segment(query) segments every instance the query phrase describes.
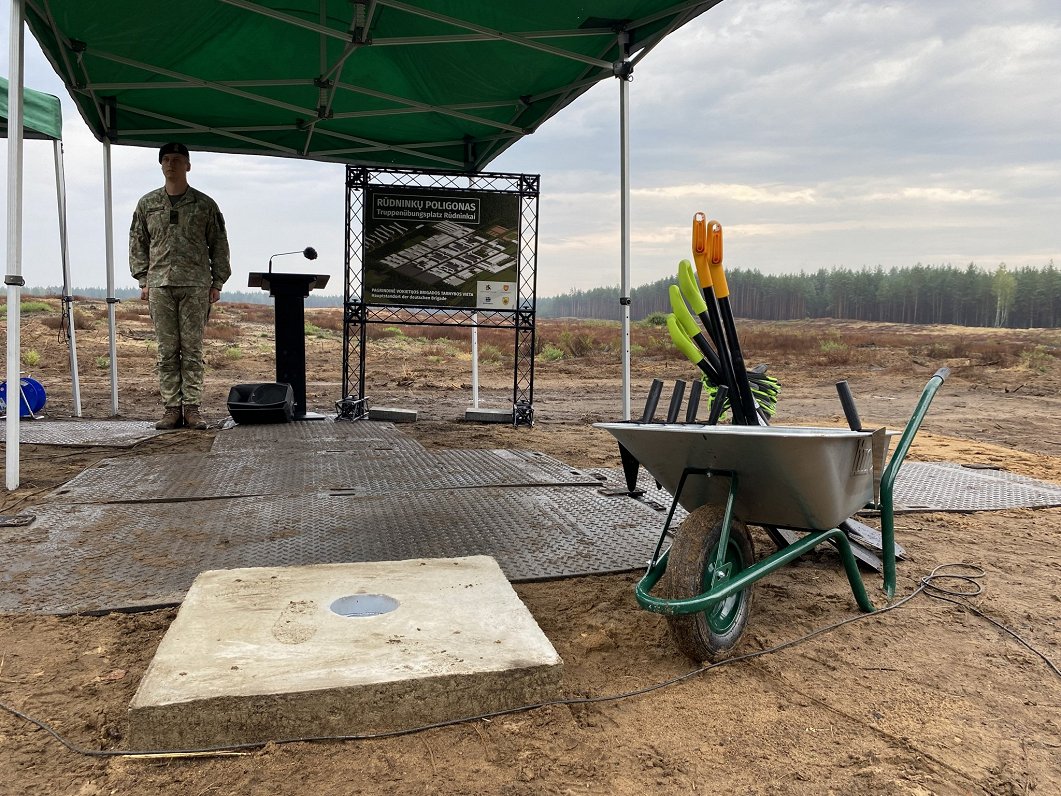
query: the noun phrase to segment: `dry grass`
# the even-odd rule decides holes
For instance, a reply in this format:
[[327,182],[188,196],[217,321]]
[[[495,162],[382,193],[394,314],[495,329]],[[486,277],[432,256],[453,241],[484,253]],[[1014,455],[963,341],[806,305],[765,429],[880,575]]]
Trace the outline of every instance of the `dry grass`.
[[328,331],[341,333],[343,328],[343,314],[341,309],[315,309],[305,311],[305,320],[319,329]]
[[137,305],[133,304],[118,306],[115,311],[115,316],[116,320],[134,321],[150,320],[150,310],[146,302],[141,302]]
[[[94,324],[93,319],[86,313],[75,307],[74,312],[74,326],[75,330],[86,330],[92,328]],[[58,330],[63,322],[63,317],[58,313],[41,317],[40,322],[47,328],[54,330]]]
[[222,341],[230,343],[236,342],[241,337],[241,330],[239,326],[234,323],[225,321],[211,321],[207,325],[204,331],[204,339]]

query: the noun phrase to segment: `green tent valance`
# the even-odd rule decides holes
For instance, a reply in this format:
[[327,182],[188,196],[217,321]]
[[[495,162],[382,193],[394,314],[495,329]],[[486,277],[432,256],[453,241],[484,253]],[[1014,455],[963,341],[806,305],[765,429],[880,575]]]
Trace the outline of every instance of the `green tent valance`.
[[[23,124],[25,137],[56,140],[62,140],[62,118],[60,101],[57,97],[26,88],[23,94]],[[8,98],[8,79],[0,77],[0,134],[6,138],[9,107]]]
[[79,0],[46,0],[26,4],[27,24],[98,139],[151,147],[176,139],[195,149],[439,170],[479,171],[519,138],[532,132],[596,83],[623,74],[663,38],[721,1],[613,0],[506,2],[495,0],[153,0],[117,0],[89,3]]

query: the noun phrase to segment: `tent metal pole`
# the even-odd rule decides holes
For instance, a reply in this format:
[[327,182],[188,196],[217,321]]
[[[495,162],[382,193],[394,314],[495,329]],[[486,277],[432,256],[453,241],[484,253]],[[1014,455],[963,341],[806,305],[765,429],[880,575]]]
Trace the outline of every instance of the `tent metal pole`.
[[471,376],[472,384],[472,409],[479,409],[479,364],[478,359],[479,355],[478,336],[478,312],[472,314],[472,319],[473,325],[471,331],[471,356],[472,372]]
[[6,354],[7,408],[6,414],[5,471],[6,489],[11,490],[18,488],[20,481],[21,352],[20,325],[21,288],[24,282],[21,271],[22,238],[23,156],[24,123],[23,117],[24,61],[23,53],[24,31],[24,0],[12,0],[9,22],[9,55],[7,224],[7,268],[5,278],[7,298],[7,349]]
[[622,404],[623,420],[631,419],[631,392],[630,355],[631,351],[630,328],[630,226],[629,145],[629,80],[621,75],[619,79],[620,93],[620,189],[621,227],[621,346],[622,368]]
[[69,342],[69,355],[74,413],[75,418],[82,416],[74,318],[73,298],[70,294],[71,280],[66,205],[65,178],[62,141],[54,139],[53,143],[59,223],[60,242],[63,278],[62,311],[65,315]]
[[116,326],[115,309],[116,305],[114,271],[113,240],[112,170],[110,141],[104,141],[104,189],[106,273],[109,339],[109,357],[111,392],[111,416],[118,416],[118,398],[116,344]]

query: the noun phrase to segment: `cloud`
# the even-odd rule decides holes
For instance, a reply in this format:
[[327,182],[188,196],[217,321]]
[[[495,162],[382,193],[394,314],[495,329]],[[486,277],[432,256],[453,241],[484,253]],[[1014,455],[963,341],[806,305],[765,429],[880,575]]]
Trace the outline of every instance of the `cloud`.
[[[689,248],[688,229],[693,212],[701,209],[724,224],[727,258],[733,265],[770,271],[924,263],[1006,262],[1012,267],[1061,262],[1061,151],[1057,143],[1057,112],[1061,99],[1061,4],[1053,0],[1016,0],[1003,4],[902,0],[726,0],[668,38],[638,64],[630,88],[631,268],[635,285],[668,276]],[[619,83],[610,80],[594,88],[490,165],[496,171],[541,174],[538,287],[540,296],[619,282]],[[330,272],[335,293],[341,290],[345,247],[343,170],[339,166],[290,160],[201,154],[193,157],[192,183],[216,197],[229,220],[236,270],[232,285],[246,284],[246,273],[265,266],[271,253],[314,245],[322,254],[314,266]],[[64,97],[72,259],[84,285],[103,283],[102,146],[90,137],[49,67],[27,37],[27,80],[31,86]],[[25,262],[52,280],[58,269],[52,168],[48,151],[27,149]],[[154,149],[114,147],[114,242],[118,284],[128,284],[124,239],[135,200],[161,180]]]

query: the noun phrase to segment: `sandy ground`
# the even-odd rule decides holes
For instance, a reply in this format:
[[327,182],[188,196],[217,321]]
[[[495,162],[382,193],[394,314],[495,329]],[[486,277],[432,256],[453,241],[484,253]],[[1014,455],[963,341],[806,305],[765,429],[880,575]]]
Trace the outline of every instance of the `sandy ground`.
[[[636,606],[633,574],[517,585],[516,590],[563,658],[565,697],[630,696],[587,704],[566,704],[384,740],[275,744],[237,756],[151,760],[90,754],[125,749],[126,708],[175,611],[93,617],[0,616],[0,702],[50,724],[75,750],[8,711],[0,711],[0,793],[5,794],[460,794],[1061,794],[1061,678],[1029,648],[965,607],[919,595],[896,610],[872,616],[785,649],[694,674],[679,682],[633,694],[694,671],[668,637],[665,620]],[[784,386],[777,423],[844,425],[833,382],[849,379],[867,425],[902,426],[929,375],[943,364],[952,367],[912,452],[911,458],[992,466],[1061,483],[1059,332],[806,323],[742,326],[752,362],[767,361]],[[369,343],[369,405],[417,408],[421,418],[406,431],[427,446],[533,449],[581,466],[619,466],[612,439],[589,424],[621,417],[619,357],[601,350],[535,365],[535,427],[472,425],[460,420],[470,400],[468,346],[389,337]],[[907,595],[940,563],[963,562],[983,568],[983,592],[968,603],[1012,630],[1056,665],[1061,663],[1061,509],[900,515],[896,531],[911,557],[899,566],[899,597]],[[757,583],[751,621],[738,652],[763,651],[858,614],[834,553],[822,550]],[[257,310],[223,306],[213,320],[206,415],[222,420],[228,384],[272,379],[268,319]],[[178,431],[127,449],[23,447],[20,489],[3,493],[2,514],[18,513],[101,457],[207,449],[215,432]],[[119,319],[120,410],[126,417],[151,418],[158,412],[149,326],[130,304]],[[65,348],[41,316],[28,315],[22,345],[40,356],[26,371],[49,389],[48,415],[70,415]],[[78,331],[85,415],[109,415],[104,312],[100,305],[86,309],[86,328]],[[340,342],[322,311],[307,347],[311,364],[310,406],[325,409],[339,396]],[[658,330],[641,330],[632,380],[636,414],[651,378],[689,377],[689,367],[657,344]],[[503,407],[511,395],[511,366],[501,363],[482,366],[483,405]],[[541,338],[561,342],[577,325],[554,321],[539,324]],[[883,601],[876,575],[865,573],[875,602]],[[759,531],[754,538],[760,555],[772,547]]]

